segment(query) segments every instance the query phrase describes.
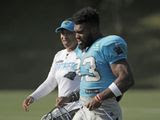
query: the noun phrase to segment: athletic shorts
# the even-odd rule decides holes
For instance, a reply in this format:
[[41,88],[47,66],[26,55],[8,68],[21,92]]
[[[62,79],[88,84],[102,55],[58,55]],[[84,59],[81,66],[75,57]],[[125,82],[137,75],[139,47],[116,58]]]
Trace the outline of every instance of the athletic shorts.
[[89,109],[85,107],[85,104],[89,102],[92,99],[90,98],[81,97],[80,99],[83,105],[83,107],[79,110],[78,111],[73,118],[73,120],[122,120],[122,113],[119,105],[115,98],[108,99],[103,101],[100,107],[96,109],[90,111]]

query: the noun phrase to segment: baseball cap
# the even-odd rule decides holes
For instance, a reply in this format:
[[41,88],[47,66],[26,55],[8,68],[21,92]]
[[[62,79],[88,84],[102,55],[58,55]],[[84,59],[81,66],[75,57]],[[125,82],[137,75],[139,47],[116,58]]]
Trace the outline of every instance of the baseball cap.
[[71,32],[74,31],[74,22],[69,20],[66,20],[62,22],[60,27],[56,28],[55,32],[57,33],[58,32],[62,29],[65,29],[71,31]]

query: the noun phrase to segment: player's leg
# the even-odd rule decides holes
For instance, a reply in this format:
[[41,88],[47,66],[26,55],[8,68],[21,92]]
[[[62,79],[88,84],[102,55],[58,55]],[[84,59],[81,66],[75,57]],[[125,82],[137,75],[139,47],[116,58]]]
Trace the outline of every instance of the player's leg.
[[84,106],[84,107],[79,110],[75,115],[72,120],[101,120],[100,117],[96,115],[94,111],[89,111],[89,109]]
[[122,114],[121,109],[117,101],[112,99],[108,99],[110,100],[103,101],[102,105],[97,109],[96,108],[95,112],[102,120],[122,120]]
[[84,110],[84,106],[83,108],[80,108],[75,114],[72,120],[88,120],[86,115],[86,111]]

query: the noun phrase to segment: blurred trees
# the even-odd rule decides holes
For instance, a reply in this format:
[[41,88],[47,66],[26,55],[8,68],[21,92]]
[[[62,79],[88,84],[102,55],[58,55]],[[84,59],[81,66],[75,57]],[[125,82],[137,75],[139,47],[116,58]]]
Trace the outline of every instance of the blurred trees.
[[72,0],[61,0],[55,1],[51,0],[41,1],[43,0],[35,1],[16,0],[14,1],[5,1],[1,2],[0,7],[0,12],[3,16],[0,20],[0,47],[1,61],[0,66],[1,80],[0,89],[12,89],[14,88],[19,89],[21,88],[26,89],[31,88],[35,88],[44,81],[47,76],[49,70],[55,53],[59,50],[63,48],[59,39],[59,35],[54,34],[54,29],[60,24],[62,20],[71,16],[75,12],[83,7],[90,6],[94,7],[98,10],[100,14],[101,24],[101,29],[104,35],[112,34],[116,34],[120,35],[125,38],[128,43],[129,51],[129,61],[133,70],[136,82],[135,88],[160,88],[160,57],[159,53],[160,49],[160,10],[159,6],[160,2],[156,0],[151,1],[141,0]]

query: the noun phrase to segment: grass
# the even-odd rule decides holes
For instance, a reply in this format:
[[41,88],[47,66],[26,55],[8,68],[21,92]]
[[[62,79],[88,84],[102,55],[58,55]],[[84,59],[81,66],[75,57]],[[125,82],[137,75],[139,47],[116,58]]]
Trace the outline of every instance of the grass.
[[[41,99],[33,104],[30,108],[30,111],[28,112],[24,112],[22,109],[21,104],[24,98],[32,92],[30,91],[0,91],[0,120],[40,120],[41,116],[47,112],[51,109],[52,109],[55,103],[55,97],[57,96],[56,92],[51,93],[51,94],[46,97]],[[123,115],[124,120],[159,120],[160,118],[160,90],[132,90],[128,92],[124,95],[124,96],[120,103],[122,107]]]
[[121,104],[123,111],[124,116],[124,120],[159,120],[160,118],[160,97],[159,90],[142,90],[140,91],[136,90],[134,91],[130,91],[126,94],[121,102]]

